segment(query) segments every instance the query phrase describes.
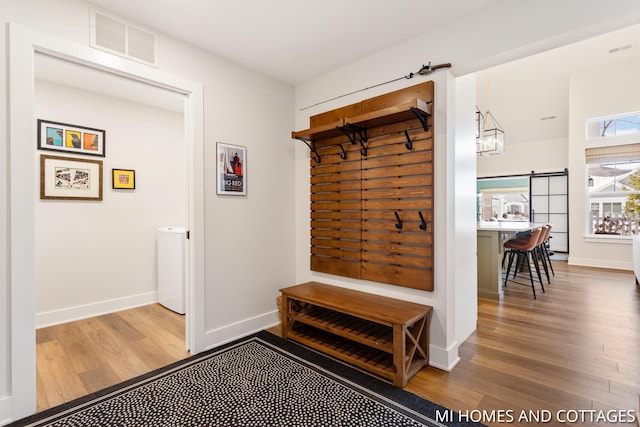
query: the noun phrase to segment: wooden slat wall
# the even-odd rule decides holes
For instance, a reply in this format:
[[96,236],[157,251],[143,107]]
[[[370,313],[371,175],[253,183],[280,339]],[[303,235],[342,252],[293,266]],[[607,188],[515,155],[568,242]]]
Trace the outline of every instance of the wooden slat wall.
[[343,152],[338,145],[329,145],[317,148],[322,160],[319,164],[310,159],[311,180],[311,270],[361,279],[361,155],[357,146],[351,145],[346,136],[338,139],[343,145],[348,154],[344,161],[339,155]]
[[[310,159],[311,181],[311,270],[425,290],[433,290],[433,142],[432,133],[433,119],[429,117],[429,131],[424,130],[418,119],[367,129],[367,157],[361,154],[359,144],[353,145],[346,136],[338,136],[316,141],[316,147],[321,157],[320,164]],[[433,81],[381,96],[312,117],[311,124],[317,126],[403,103],[415,97],[433,103]],[[421,230],[419,211],[427,222],[427,230]],[[403,222],[402,230],[396,227],[395,211]],[[413,144],[412,150],[406,147],[406,130]],[[347,158],[342,160],[340,143],[347,153]]]
[[[380,136],[369,142],[368,156],[362,159],[362,279],[426,290],[433,290],[432,214],[433,198],[433,143],[431,130],[425,132],[416,120],[411,122],[404,122],[413,143],[412,150],[406,149],[404,132],[399,137],[397,132]],[[419,211],[427,222],[427,230],[420,230],[420,221]],[[402,228],[398,230],[396,212],[402,222]]]

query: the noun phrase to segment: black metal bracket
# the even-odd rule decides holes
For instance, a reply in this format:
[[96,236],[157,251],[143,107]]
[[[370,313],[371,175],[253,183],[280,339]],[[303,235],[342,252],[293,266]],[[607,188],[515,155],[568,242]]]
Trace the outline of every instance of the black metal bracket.
[[403,227],[403,222],[400,218],[398,213],[397,211],[395,212],[394,213],[397,220],[397,222],[395,225],[396,228],[401,230]]
[[421,221],[421,223],[419,226],[421,230],[426,230],[427,228],[427,223],[424,218],[422,212],[419,211],[418,213]]
[[339,126],[338,129],[348,137],[352,145],[354,145],[360,142],[361,147],[360,151],[362,155],[366,157],[368,155],[367,148],[364,143],[368,141],[367,136],[366,128],[361,127],[356,125],[348,124],[343,125],[345,126]]
[[315,146],[315,142],[310,140],[305,139],[300,137],[296,137],[296,140],[297,139],[304,142],[312,153],[316,155],[313,157],[314,161],[319,164],[321,163],[321,157],[317,150]]
[[339,144],[339,148],[340,147],[342,151],[339,155],[341,159],[346,160],[347,158],[347,153],[342,144]]
[[407,141],[404,146],[408,149],[406,150],[412,150],[413,148],[413,142],[410,138],[409,134],[407,130],[405,130],[404,133],[405,136]]
[[410,110],[411,111],[416,115],[422,125],[423,129],[426,131],[430,130],[429,129],[428,122],[428,114],[419,109],[415,107],[411,107]]

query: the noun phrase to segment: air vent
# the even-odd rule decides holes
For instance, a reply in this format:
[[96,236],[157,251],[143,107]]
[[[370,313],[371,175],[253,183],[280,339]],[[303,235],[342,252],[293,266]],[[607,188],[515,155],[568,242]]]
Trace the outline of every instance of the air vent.
[[609,52],[610,54],[619,52],[630,49],[634,46],[630,44],[628,44],[626,45],[609,49]]
[[91,46],[98,49],[102,50],[140,62],[150,65],[156,65],[156,48],[157,38],[156,34],[132,25],[119,18],[107,15],[102,12],[92,10],[90,26],[91,32]]

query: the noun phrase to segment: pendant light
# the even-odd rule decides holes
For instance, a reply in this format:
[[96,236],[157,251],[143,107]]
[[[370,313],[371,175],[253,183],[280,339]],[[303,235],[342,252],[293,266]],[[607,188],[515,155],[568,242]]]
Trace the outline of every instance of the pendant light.
[[476,150],[477,154],[483,156],[489,156],[504,153],[504,131],[490,111],[487,111],[485,115],[482,115],[478,109],[477,111],[477,121],[482,123],[482,128],[478,128],[479,137],[477,137],[476,146],[477,144]]

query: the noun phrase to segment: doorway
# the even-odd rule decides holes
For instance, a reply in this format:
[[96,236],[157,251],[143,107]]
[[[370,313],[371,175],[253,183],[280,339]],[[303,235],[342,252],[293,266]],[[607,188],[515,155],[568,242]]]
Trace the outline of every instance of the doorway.
[[[81,201],[50,199],[35,199],[36,327],[42,327],[157,302],[156,257],[157,229],[170,226],[185,227],[187,218],[186,181],[187,168],[184,123],[184,95],[120,77],[36,52],[34,95],[35,117],[47,122],[40,131],[40,139],[47,134],[74,134],[67,130],[69,122],[79,127],[99,128],[104,136],[102,153],[77,157],[73,147],[67,147],[62,137],[58,145],[41,142],[34,156],[37,162],[43,157],[52,164],[60,158],[100,162],[103,170],[100,188],[101,199]],[[131,188],[123,189],[114,188],[112,170],[128,170],[132,174]],[[94,178],[92,188],[98,184]]]
[[[101,201],[35,200],[36,369],[38,373],[37,410],[95,391],[97,387],[112,385],[112,381],[129,379],[124,373],[140,374],[157,367],[164,360],[174,362],[174,358],[155,357],[176,346],[175,339],[155,347],[155,354],[130,351],[125,364],[118,357],[104,358],[112,348],[127,349],[126,340],[117,341],[121,331],[143,327],[146,310],[129,311],[133,307],[149,307],[159,299],[156,272],[156,230],[166,225],[186,225],[186,148],[184,138],[184,95],[42,54],[35,53],[35,117],[47,121],[45,129],[39,136],[65,134],[60,122],[101,129],[104,133],[103,155],[76,157],[74,151],[60,140],[58,145],[48,146],[42,140],[35,157],[43,156],[53,163],[57,157],[98,161],[103,165]],[[135,175],[130,189],[114,189],[112,168],[131,170]],[[130,336],[133,345],[141,335],[150,344],[156,336],[142,329]],[[90,354],[91,365],[80,366],[77,372],[68,368]],[[183,318],[181,334],[167,337],[182,337],[180,357],[185,353],[185,323]],[[59,377],[77,379],[70,388],[59,386]],[[157,316],[158,328],[169,314]],[[115,364],[139,367],[130,371]],[[125,317],[126,313],[142,313],[131,319]],[[104,347],[104,341],[113,342],[113,346]],[[65,367],[64,375],[58,375],[61,366]],[[185,313],[182,297],[180,313]],[[178,259],[168,259],[165,265]]]
[[204,254],[203,229],[204,219],[203,196],[203,165],[195,159],[203,159],[203,85],[164,72],[124,60],[115,60],[111,55],[15,25],[9,25],[9,114],[11,121],[9,136],[11,176],[9,191],[10,238],[8,244],[11,255],[10,275],[11,303],[10,326],[10,393],[12,400],[12,418],[17,419],[33,413],[35,409],[35,308],[33,303],[35,295],[35,221],[34,202],[37,198],[37,181],[39,174],[33,158],[33,145],[23,142],[36,140],[34,120],[34,87],[35,54],[39,52],[92,68],[112,73],[123,78],[147,83],[184,94],[185,139],[187,147],[188,218],[186,222],[191,235],[188,243],[189,253],[187,299],[189,306],[186,322],[188,346],[193,354],[204,350]]

